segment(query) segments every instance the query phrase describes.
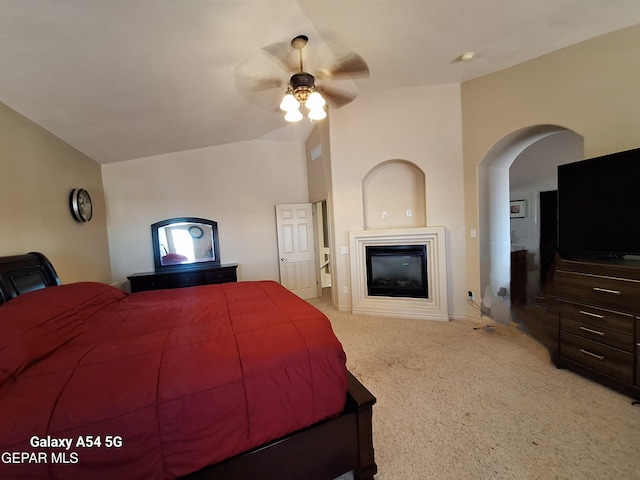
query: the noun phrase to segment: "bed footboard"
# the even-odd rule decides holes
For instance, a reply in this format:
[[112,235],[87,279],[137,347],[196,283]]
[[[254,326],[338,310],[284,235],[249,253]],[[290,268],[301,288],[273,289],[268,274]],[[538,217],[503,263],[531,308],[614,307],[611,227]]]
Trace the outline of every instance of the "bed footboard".
[[348,392],[347,403],[352,402],[352,407],[356,415],[358,438],[358,453],[359,457],[358,462],[359,468],[354,470],[354,480],[373,480],[373,476],[377,473],[377,467],[374,456],[372,425],[373,406],[376,402],[376,399],[349,371],[348,376]]
[[211,466],[181,478],[185,480],[199,480],[257,478],[284,480],[298,480],[302,478],[310,480],[331,480],[349,471],[353,471],[355,480],[372,480],[377,468],[374,458],[372,431],[372,408],[376,401],[375,397],[349,372],[348,377],[348,391],[345,409],[340,416],[317,424],[253,450]]

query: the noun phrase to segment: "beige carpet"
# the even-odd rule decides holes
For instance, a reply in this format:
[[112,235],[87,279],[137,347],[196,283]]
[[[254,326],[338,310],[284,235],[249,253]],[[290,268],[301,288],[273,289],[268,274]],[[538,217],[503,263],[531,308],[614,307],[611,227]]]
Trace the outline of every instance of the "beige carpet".
[[512,325],[491,324],[491,328],[474,329],[478,324],[466,321],[437,322],[345,314],[332,309],[326,296],[310,301],[327,314],[347,354],[349,370],[378,398],[374,410],[374,443],[378,472],[375,480],[452,479],[640,479],[640,407],[631,405],[631,399],[566,370],[559,370],[551,363],[546,349]]

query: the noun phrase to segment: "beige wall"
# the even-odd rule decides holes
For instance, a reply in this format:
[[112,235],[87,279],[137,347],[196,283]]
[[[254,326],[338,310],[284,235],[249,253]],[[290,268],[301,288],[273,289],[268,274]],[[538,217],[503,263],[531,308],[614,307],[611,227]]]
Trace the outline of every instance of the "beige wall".
[[[91,280],[96,281],[107,281],[111,279],[104,198],[100,165],[0,102],[0,224],[2,228],[2,238],[0,242],[0,255],[12,255],[35,251],[41,251],[51,260],[63,283]],[[80,224],[72,218],[69,208],[69,193],[74,188],[83,188],[89,191],[94,205],[94,214],[91,222]]]
[[[464,181],[466,230],[483,228],[478,222],[477,166],[490,148],[506,135],[525,127],[547,124],[556,125],[572,130],[584,138],[585,156],[590,157],[640,146],[640,91],[639,87],[640,65],[632,47],[640,44],[640,26],[635,26],[581,43],[488,76],[462,83],[462,109],[464,156]],[[469,288],[475,291],[480,289],[480,264],[478,238],[467,237],[467,271]]]
[[[331,159],[329,132],[330,119],[329,114],[325,120],[316,123],[314,128],[308,137],[305,146],[308,177],[309,197],[309,202],[317,202],[329,199],[331,188],[331,170],[330,157]],[[320,145],[322,155],[312,160],[311,151]]]
[[[370,171],[362,183],[364,218],[363,226],[367,229],[391,229],[425,227],[426,223],[425,178],[424,173],[415,164],[402,160],[391,160],[381,164]],[[411,216],[407,215],[410,210]]]
[[[335,251],[339,253],[340,247],[349,245],[349,230],[361,230],[364,226],[362,188],[362,180],[376,166],[389,160],[404,160],[415,164],[425,174],[426,220],[427,226],[445,226],[447,233],[449,297],[449,308],[453,318],[474,315],[466,306],[466,288],[463,194],[462,145],[460,93],[459,85],[441,85],[443,86],[407,88],[372,92],[361,95],[355,102],[333,112],[331,118],[331,163],[333,216]],[[349,255],[335,254],[334,259],[334,287],[337,291],[336,306],[344,311],[351,308],[351,293],[344,293],[344,287],[350,287]]]
[[154,269],[150,225],[163,219],[181,216],[202,217],[217,221],[220,237],[221,259],[223,263],[239,263],[238,274],[240,280],[279,279],[279,269],[275,213],[275,205],[282,203],[300,203],[308,201],[307,176],[303,144],[256,140],[151,157],[104,165],[103,174],[108,215],[109,242],[114,280],[123,280],[132,273],[150,271]]

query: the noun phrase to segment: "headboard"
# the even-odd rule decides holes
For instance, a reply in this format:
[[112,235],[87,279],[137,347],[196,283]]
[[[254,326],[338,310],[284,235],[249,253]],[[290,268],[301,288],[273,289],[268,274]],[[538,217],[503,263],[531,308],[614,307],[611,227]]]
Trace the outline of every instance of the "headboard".
[[23,255],[0,257],[0,304],[27,292],[51,286],[60,285],[60,280],[54,268],[50,262],[43,254],[36,252],[31,252]]

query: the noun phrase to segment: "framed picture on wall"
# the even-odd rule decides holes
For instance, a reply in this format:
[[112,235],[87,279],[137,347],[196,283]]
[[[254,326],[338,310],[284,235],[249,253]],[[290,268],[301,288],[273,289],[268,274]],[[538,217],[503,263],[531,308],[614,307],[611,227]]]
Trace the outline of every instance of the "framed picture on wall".
[[510,202],[510,218],[526,218],[526,200],[515,200]]

